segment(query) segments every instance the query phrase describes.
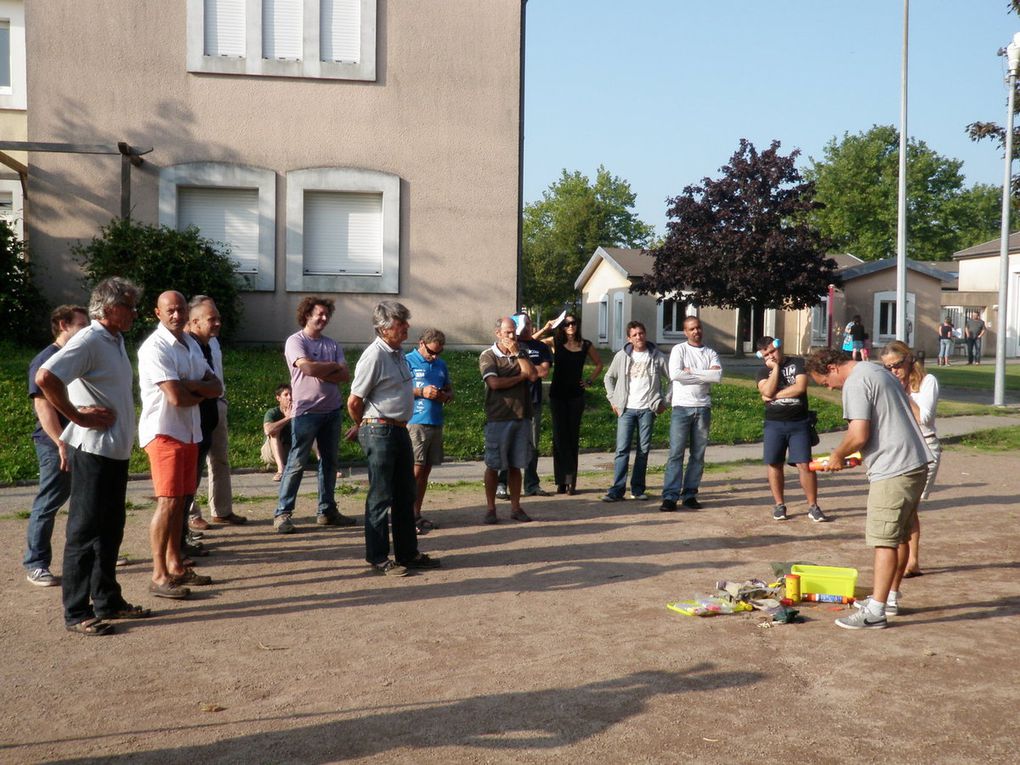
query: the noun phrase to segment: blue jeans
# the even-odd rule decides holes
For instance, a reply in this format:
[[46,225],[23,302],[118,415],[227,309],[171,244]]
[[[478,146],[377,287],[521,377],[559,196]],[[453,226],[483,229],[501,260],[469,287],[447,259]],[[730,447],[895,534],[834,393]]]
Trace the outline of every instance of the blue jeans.
[[[675,501],[688,499],[697,495],[704,468],[704,456],[707,445],[711,419],[711,408],[674,406],[672,410],[670,428],[670,451],[666,467],[664,480],[663,499]],[[684,473],[684,453],[690,445],[690,458]]]
[[70,496],[71,485],[70,472],[60,471],[59,449],[48,439],[46,443],[34,442],[39,466],[39,483],[38,492],[32,506],[27,532],[26,552],[23,563],[28,571],[40,568],[49,569],[52,559],[51,540],[56,514]]
[[392,523],[394,558],[401,563],[413,561],[418,555],[416,531],[414,521],[414,506],[416,495],[413,448],[406,428],[382,424],[365,424],[359,429],[358,438],[367,460],[369,484],[365,507],[366,560],[371,564],[381,564],[389,558],[390,549],[388,515]]
[[954,341],[950,338],[940,338],[940,343],[938,357],[942,359],[949,359],[952,352]]
[[336,514],[335,490],[341,420],[341,410],[337,409],[331,412],[302,414],[291,421],[292,443],[284,476],[281,481],[278,506],[274,515],[293,514],[305,464],[314,441],[319,451],[318,479],[318,503],[317,514]]
[[634,495],[644,494],[646,487],[646,467],[651,444],[655,413],[649,409],[628,409],[623,411],[618,418],[616,436],[616,450],[614,468],[614,483],[607,494],[618,498],[624,496],[630,458],[631,444],[636,429],[638,434],[637,445],[631,479],[631,490]]

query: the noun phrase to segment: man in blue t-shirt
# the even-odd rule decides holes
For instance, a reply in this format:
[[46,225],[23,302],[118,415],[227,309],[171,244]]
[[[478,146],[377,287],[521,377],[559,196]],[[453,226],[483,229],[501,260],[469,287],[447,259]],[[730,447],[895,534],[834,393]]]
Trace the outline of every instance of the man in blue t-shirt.
[[431,468],[443,462],[443,439],[444,407],[454,396],[447,366],[440,356],[445,346],[445,336],[442,331],[429,327],[421,333],[417,348],[406,355],[407,363],[411,371],[414,389],[414,403],[413,414],[408,423],[408,431],[414,451],[414,474],[417,491],[414,507],[415,524],[419,535],[425,534],[439,526],[421,515],[421,510]]
[[[522,496],[551,496],[551,493],[541,488],[537,467],[539,452],[539,444],[542,422],[543,381],[549,374],[553,360],[552,352],[546,344],[533,338],[533,323],[528,313],[519,313],[512,317],[520,340],[519,344],[521,351],[526,351],[537,374],[536,380],[530,384],[533,413],[531,424],[533,449],[531,460],[523,473]],[[507,488],[507,471],[501,471],[498,475],[496,496],[501,499],[510,499]]]
[[43,364],[56,353],[81,329],[90,325],[87,310],[81,306],[61,305],[52,312],[50,320],[54,341],[33,358],[28,369],[28,395],[32,399],[36,420],[36,427],[32,435],[39,465],[39,488],[31,510],[28,527],[26,551],[23,563],[27,573],[26,578],[31,584],[47,587],[60,584],[49,570],[52,556],[51,541],[56,513],[70,496],[70,476],[65,448],[61,435],[68,422],[45,397],[35,381],[36,375]]

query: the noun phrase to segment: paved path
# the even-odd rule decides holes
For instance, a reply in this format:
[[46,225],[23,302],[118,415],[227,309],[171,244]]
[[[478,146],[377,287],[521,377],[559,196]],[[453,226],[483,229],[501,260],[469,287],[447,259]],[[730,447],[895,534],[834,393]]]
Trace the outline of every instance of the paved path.
[[[939,435],[945,442],[973,432],[992,428],[1020,425],[1020,412],[1014,414],[947,417],[938,420]],[[244,471],[233,474],[233,490],[235,494],[252,497],[274,496],[278,491],[279,484],[272,481],[270,472],[256,472]],[[462,481],[481,481],[484,469],[481,462],[474,461],[448,462],[432,470],[431,480],[440,483],[454,483]],[[759,442],[733,445],[709,445],[706,459],[711,463],[721,463],[745,461],[760,461],[763,448]],[[0,488],[0,514],[29,510],[36,491],[36,484]],[[612,470],[613,453],[593,452],[580,454],[579,471],[584,472]],[[152,502],[152,486],[149,478],[128,481],[128,500],[137,504]],[[838,444],[843,432],[821,433],[821,441],[814,452],[825,453]],[[649,466],[663,466],[669,453],[666,449],[652,450],[649,459]],[[345,480],[362,482],[368,479],[365,468],[359,466],[350,471]],[[553,472],[552,457],[542,457],[539,461],[539,475],[548,476]],[[302,484],[302,492],[313,492],[315,488],[315,474],[307,473]]]

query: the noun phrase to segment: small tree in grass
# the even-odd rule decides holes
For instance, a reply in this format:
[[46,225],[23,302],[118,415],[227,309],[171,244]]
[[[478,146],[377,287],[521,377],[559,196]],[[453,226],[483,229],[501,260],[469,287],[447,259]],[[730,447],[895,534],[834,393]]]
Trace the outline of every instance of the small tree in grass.
[[[791,310],[815,306],[830,284],[839,284],[835,261],[825,256],[829,243],[808,220],[808,214],[815,208],[813,184],[802,180],[794,162],[799,152],[781,155],[778,141],[760,153],[744,138],[718,179],[703,178],[701,185],[686,186],[680,195],[670,200],[666,235],[661,245],[649,251],[655,259],[653,274],[647,275],[636,291],[663,295],[688,294],[695,305],[747,310],[752,306]],[[738,337],[735,352],[740,355],[742,348]]]
[[45,342],[49,335],[46,302],[34,281],[31,264],[26,256],[24,243],[18,239],[14,230],[6,221],[0,219],[0,338],[33,345]]
[[223,321],[223,335],[228,336],[238,328],[242,311],[239,295],[241,283],[229,254],[229,249],[204,238],[194,226],[181,232],[165,226],[155,226],[124,219],[114,219],[89,243],[76,245],[72,251],[83,267],[86,286],[90,289],[102,279],[112,276],[122,276],[132,280],[144,289],[138,308],[138,318],[129,334],[133,338],[144,337],[153,330],[157,321],[154,314],[155,303],[160,293],[169,290],[177,290],[189,298],[197,294],[209,295],[215,300]]

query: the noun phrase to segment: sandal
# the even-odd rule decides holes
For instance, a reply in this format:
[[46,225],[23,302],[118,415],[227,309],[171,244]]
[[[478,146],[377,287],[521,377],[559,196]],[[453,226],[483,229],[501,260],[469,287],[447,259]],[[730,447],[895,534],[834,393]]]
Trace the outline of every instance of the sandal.
[[272,481],[276,482],[280,482],[282,480],[283,474],[282,472],[277,472],[272,476]]
[[430,531],[435,530],[439,528],[438,524],[435,523],[429,519],[420,516],[415,523],[418,534],[426,534]]
[[121,607],[116,610],[108,612],[97,613],[98,618],[104,620],[118,620],[141,619],[150,617],[152,613],[150,609],[128,603],[124,603]]
[[101,619],[94,617],[75,624],[65,625],[66,630],[84,636],[100,636],[110,634],[114,632],[114,625],[103,622]]

